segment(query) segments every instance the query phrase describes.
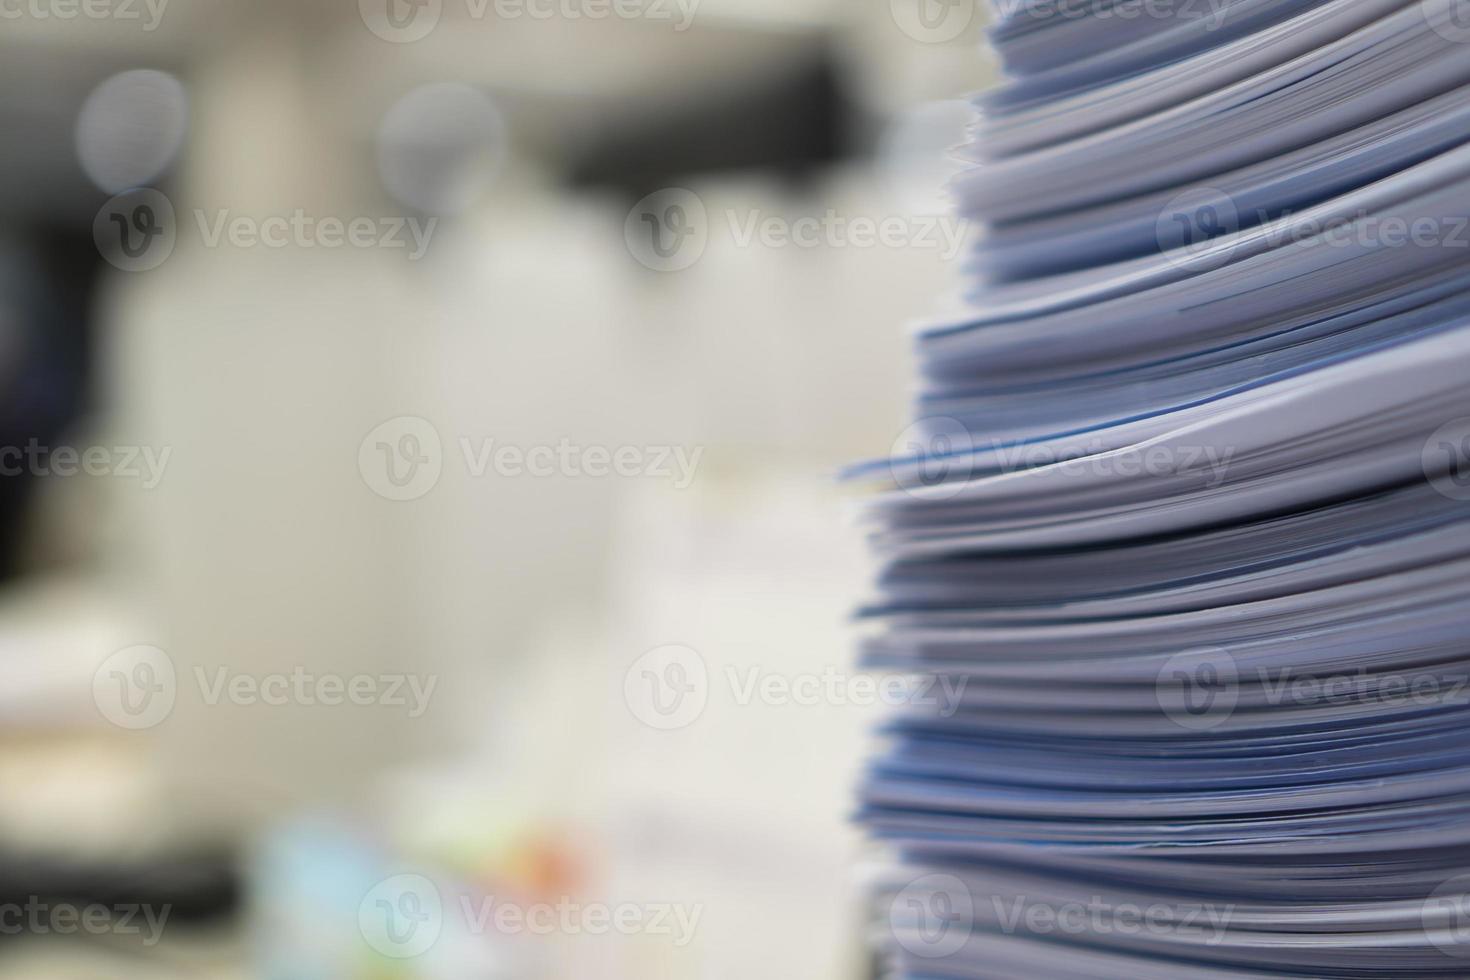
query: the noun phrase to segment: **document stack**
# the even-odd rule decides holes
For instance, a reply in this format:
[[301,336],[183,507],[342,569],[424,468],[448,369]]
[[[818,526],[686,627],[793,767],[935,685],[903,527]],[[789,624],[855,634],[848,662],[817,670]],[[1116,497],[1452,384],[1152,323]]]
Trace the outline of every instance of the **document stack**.
[[995,980],[1470,977],[1470,4],[1447,0],[993,0],[991,37],[1008,80],[983,98],[953,197],[979,233],[967,270],[967,310],[919,326],[915,344],[921,383],[916,421],[889,458],[853,471],[876,486],[864,513],[881,568],[862,651],[869,667],[943,680],[893,714],[862,788],[861,821],[892,857],[879,881],[875,934],[890,976]]

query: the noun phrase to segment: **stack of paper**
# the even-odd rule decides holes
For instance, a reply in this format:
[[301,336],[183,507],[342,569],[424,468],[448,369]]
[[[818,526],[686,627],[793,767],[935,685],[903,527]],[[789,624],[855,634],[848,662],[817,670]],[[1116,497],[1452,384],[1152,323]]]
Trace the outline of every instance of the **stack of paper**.
[[1470,977],[1470,9],[1458,0],[995,0],[992,38],[1011,80],[981,99],[968,170],[953,188],[961,212],[984,229],[973,254],[969,311],[919,328],[920,410],[890,459],[854,471],[882,484],[866,511],[883,565],[864,653],[871,667],[939,676],[955,697],[916,703],[895,715],[863,788],[863,822],[900,857],[880,888],[881,943],[896,976],[1013,978]]

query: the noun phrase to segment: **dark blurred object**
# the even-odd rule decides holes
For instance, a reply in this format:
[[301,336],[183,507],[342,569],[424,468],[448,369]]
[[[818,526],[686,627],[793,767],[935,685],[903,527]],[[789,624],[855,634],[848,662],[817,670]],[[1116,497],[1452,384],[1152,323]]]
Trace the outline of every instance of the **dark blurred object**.
[[845,97],[831,52],[822,45],[811,56],[779,73],[765,75],[705,99],[680,103],[663,112],[652,112],[643,123],[623,127],[592,141],[573,164],[570,181],[576,187],[614,187],[637,199],[693,174],[758,169],[773,171],[797,183],[852,151],[851,120],[857,111]]
[[1,70],[0,126],[25,138],[9,141],[0,159],[0,384],[0,450],[6,451],[0,476],[0,582],[17,576],[31,501],[50,450],[64,441],[77,420],[92,409],[93,295],[98,276],[105,267],[91,235],[94,218],[109,195],[133,180],[157,181],[175,156],[187,120],[182,86],[167,72],[139,69],[111,57],[64,60],[22,47],[6,51]]
[[[26,453],[29,446],[54,447],[78,417],[87,412],[92,368],[91,306],[100,261],[89,230],[48,227],[0,237],[0,448],[20,450],[20,461],[9,451],[0,478],[0,581],[18,573],[18,553],[37,476],[31,470]],[[44,461],[44,451],[34,457]]]
[[150,858],[131,864],[120,863],[107,867],[17,855],[0,855],[0,907],[84,907],[95,905],[117,908],[136,906],[168,911],[168,921],[173,924],[209,924],[234,916],[242,905],[243,887],[238,862],[231,853],[205,852],[189,855]]

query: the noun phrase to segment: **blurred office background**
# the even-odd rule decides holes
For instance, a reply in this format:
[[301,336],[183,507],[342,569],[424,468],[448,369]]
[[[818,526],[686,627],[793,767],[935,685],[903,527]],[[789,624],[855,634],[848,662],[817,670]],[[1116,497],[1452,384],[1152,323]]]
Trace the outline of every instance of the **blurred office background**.
[[[867,977],[861,843],[846,821],[872,709],[844,702],[739,704],[726,678],[847,672],[853,638],[845,620],[866,586],[864,547],[834,476],[843,463],[887,452],[907,414],[906,322],[943,306],[959,264],[937,228],[946,149],[962,139],[965,94],[987,83],[976,10],[911,0],[688,0],[610,16],[597,0],[478,4],[468,0],[262,0],[6,0],[0,39],[0,445],[14,448],[0,482],[0,978],[604,978]],[[359,905],[376,883],[407,872],[434,880],[445,896],[698,907],[698,927],[682,945],[662,935],[459,934],[451,924],[427,954],[397,957],[364,938]],[[629,705],[624,680],[645,652],[672,645],[698,651],[716,687],[699,717],[664,731]],[[332,704],[296,694],[275,705],[249,693],[267,677],[432,682],[423,711],[391,701]],[[166,929],[11,927],[4,911],[93,906],[169,909]],[[503,447],[629,450],[627,473],[533,472],[490,461]],[[161,712],[118,715],[112,681],[169,687]],[[642,208],[694,244],[670,258],[638,238]],[[374,244],[329,247],[321,221],[371,219]],[[418,257],[380,239],[409,218],[432,233]],[[429,467],[419,484],[372,468],[379,448],[388,463]],[[267,217],[315,221],[264,243]],[[852,228],[858,219],[899,232],[873,242]],[[158,249],[120,254],[118,232]]]

